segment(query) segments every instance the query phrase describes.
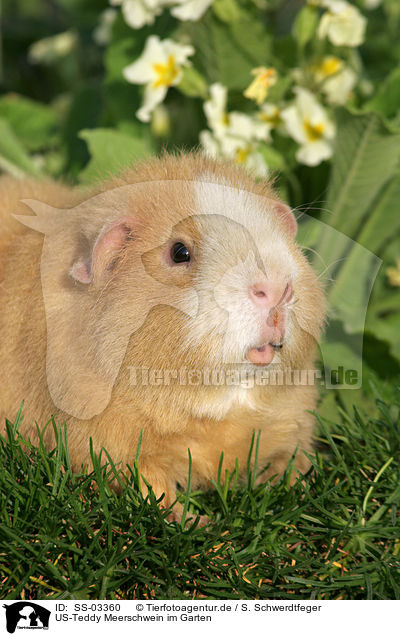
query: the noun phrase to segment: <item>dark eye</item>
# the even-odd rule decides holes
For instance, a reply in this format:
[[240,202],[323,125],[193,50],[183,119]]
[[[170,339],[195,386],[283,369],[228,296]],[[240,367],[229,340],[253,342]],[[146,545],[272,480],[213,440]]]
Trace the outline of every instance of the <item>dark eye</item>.
[[188,248],[182,243],[179,242],[174,244],[171,250],[171,257],[174,263],[178,264],[190,261],[190,254]]

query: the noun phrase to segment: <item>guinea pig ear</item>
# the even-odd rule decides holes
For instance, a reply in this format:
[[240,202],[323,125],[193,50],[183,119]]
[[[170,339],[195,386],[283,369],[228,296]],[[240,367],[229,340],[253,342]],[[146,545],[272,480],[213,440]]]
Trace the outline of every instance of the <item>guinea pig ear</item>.
[[292,211],[288,205],[280,201],[274,201],[273,207],[278,216],[288,230],[290,234],[293,238],[297,235],[297,222],[294,215]]
[[128,217],[122,217],[103,227],[98,236],[95,242],[89,257],[78,259],[72,266],[70,270],[71,277],[78,282],[85,284],[91,283],[97,278],[101,276],[115,263],[115,259],[120,255],[127,242],[132,239],[135,228],[135,219]]

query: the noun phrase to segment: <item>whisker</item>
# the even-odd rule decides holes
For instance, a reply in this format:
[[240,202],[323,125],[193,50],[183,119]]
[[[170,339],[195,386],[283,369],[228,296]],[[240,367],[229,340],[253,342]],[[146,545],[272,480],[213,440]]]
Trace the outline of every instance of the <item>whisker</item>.
[[[344,261],[347,259],[344,257],[339,259],[338,259],[335,261],[326,266],[324,270],[318,275],[318,279],[320,279],[325,273],[329,268],[334,266],[338,263],[342,261]],[[336,281],[331,279],[333,283],[334,282]]]

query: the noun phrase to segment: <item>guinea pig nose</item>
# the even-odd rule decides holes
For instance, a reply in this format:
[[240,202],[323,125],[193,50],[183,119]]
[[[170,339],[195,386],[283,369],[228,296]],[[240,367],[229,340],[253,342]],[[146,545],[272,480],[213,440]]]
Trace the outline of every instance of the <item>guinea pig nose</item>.
[[268,292],[268,288],[266,283],[259,283],[249,287],[249,295],[252,301],[257,305],[263,306],[267,304],[268,300],[269,293]]

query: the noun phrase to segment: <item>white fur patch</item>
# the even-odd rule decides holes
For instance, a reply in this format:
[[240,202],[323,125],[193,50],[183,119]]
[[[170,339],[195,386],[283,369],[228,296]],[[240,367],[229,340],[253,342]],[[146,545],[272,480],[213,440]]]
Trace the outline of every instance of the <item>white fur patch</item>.
[[[296,279],[297,268],[282,231],[271,210],[269,215],[264,197],[221,183],[209,182],[206,177],[195,183],[196,211],[200,219],[210,216],[209,224],[201,222],[205,230],[201,250],[203,257],[201,270],[197,282],[197,291],[200,297],[206,297],[212,291],[214,303],[210,297],[196,318],[187,343],[193,345],[203,340],[209,335],[223,334],[224,340],[221,356],[224,363],[243,362],[249,348],[259,346],[263,324],[263,319],[249,297],[248,288],[264,279],[276,281],[284,287],[287,282],[292,282]],[[290,334],[290,309],[288,309],[287,334]]]

